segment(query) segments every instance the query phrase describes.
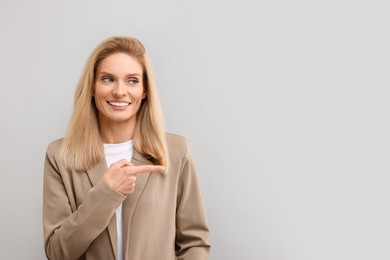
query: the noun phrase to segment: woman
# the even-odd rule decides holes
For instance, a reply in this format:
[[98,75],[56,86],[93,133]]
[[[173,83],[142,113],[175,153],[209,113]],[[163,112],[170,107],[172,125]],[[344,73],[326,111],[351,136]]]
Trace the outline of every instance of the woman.
[[43,213],[45,251],[48,259],[103,259],[154,260],[187,259],[208,259],[210,245],[206,241],[208,234],[208,227],[194,166],[185,139],[176,135],[164,133],[162,117],[151,66],[143,45],[136,39],[129,37],[112,37],[101,43],[90,56],[76,89],[74,108],[68,131],[64,139],[55,141],[48,146],[45,163]]

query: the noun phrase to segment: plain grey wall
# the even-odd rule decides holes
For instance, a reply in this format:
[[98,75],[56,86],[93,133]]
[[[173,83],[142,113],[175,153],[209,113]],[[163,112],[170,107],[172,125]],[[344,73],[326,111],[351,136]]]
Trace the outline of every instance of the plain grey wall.
[[211,230],[212,259],[237,260],[390,259],[389,186],[390,129],[389,74],[390,65],[389,8],[387,1],[300,1],[216,1],[212,0],[124,1],[19,1],[0,0],[0,7],[1,144],[0,205],[0,259],[44,259],[41,218],[43,162],[46,146],[49,142],[64,135],[71,112],[75,86],[88,55],[99,42],[109,36],[128,34],[138,38],[146,45],[154,65],[168,130],[186,136],[189,140],[196,161]]

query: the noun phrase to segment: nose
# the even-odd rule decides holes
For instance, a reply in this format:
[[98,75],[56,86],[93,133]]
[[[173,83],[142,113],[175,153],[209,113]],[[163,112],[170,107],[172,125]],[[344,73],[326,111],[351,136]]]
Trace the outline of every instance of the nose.
[[126,89],[123,82],[119,81],[118,81],[113,90],[113,95],[116,97],[121,97],[125,95],[126,95]]

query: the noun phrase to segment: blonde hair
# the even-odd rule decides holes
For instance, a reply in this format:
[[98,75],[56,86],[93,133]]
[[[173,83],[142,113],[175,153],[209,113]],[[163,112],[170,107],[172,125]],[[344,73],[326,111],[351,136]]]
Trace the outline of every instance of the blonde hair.
[[96,70],[101,61],[110,55],[116,53],[125,53],[133,57],[139,62],[143,69],[143,77],[144,87],[147,94],[137,114],[137,118],[133,140],[134,149],[156,164],[163,165],[167,170],[168,166],[168,157],[166,140],[162,112],[157,93],[153,70],[149,59],[145,49],[142,43],[136,39],[128,36],[115,36],[107,39],[98,45],[92,53],[87,61],[83,72],[78,83],[74,100],[74,108],[67,133],[65,137],[61,150],[61,157],[67,167],[71,169],[75,169],[79,171],[84,171],[89,169],[104,158],[103,143],[98,126],[97,108],[92,97]]

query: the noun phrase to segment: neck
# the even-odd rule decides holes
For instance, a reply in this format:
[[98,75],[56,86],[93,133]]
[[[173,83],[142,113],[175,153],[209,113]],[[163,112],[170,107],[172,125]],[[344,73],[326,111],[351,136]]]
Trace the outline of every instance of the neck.
[[124,122],[116,123],[118,122],[113,123],[103,122],[99,121],[99,128],[103,143],[122,143],[133,139],[133,136],[135,128],[135,122]]

